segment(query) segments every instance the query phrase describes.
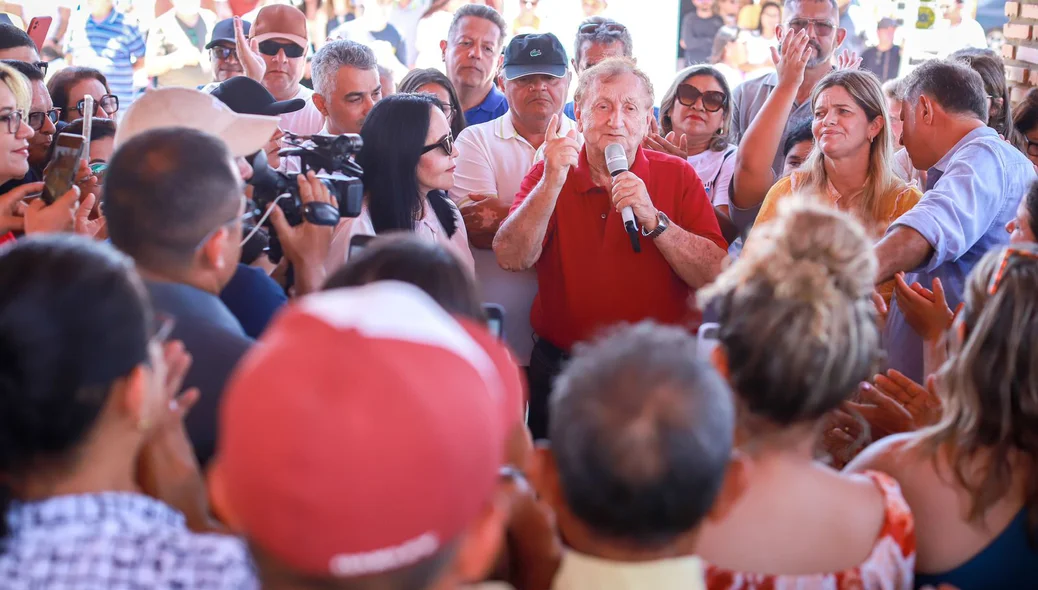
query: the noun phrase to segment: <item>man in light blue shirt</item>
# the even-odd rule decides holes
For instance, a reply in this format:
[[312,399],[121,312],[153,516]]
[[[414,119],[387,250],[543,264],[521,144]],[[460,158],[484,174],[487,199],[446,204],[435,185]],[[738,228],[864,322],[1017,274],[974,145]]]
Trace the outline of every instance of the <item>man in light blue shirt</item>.
[[[876,284],[892,279],[896,273],[905,270],[907,283],[918,282],[929,288],[934,277],[943,282],[949,306],[954,309],[961,300],[967,275],[986,252],[1009,242],[1005,224],[1013,218],[1020,200],[1036,177],[1030,161],[985,124],[989,112],[981,76],[966,66],[937,60],[925,63],[911,73],[903,83],[904,105],[900,114],[904,124],[902,141],[916,169],[928,171],[926,193],[916,206],[897,220],[875,248],[880,264]],[[885,339],[890,365],[918,382],[924,382],[923,341],[906,322],[894,299],[886,322]]]

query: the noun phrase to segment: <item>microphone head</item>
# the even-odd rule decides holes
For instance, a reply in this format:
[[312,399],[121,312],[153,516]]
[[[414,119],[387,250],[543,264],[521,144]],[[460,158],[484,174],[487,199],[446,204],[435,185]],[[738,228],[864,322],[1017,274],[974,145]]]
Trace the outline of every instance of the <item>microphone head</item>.
[[624,147],[618,143],[614,143],[608,145],[605,149],[604,154],[607,167],[611,175],[615,176],[620,173],[628,170],[628,163]]

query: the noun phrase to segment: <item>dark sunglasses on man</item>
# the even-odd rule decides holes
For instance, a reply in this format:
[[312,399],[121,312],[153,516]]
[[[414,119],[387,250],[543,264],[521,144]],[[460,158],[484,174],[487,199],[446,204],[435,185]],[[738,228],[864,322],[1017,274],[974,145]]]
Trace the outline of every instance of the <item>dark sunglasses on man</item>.
[[283,49],[287,58],[298,58],[303,56],[306,49],[292,42],[280,42],[273,40],[266,40],[258,43],[258,49],[260,53],[269,56],[276,56]]
[[[119,109],[119,100],[117,96],[112,94],[105,94],[96,102],[108,116],[113,116]],[[76,108],[80,116],[84,116],[85,99],[77,102]]]
[[794,19],[789,22],[788,27],[793,33],[797,33],[802,30],[806,30],[813,25],[816,33],[820,37],[827,37],[831,35],[837,26],[828,20],[812,19],[804,19]]
[[424,146],[420,154],[425,154],[439,148],[443,150],[448,155],[452,155],[454,150],[454,139],[450,133],[449,133],[435,143],[431,145]]
[[49,67],[49,63],[45,61],[38,61],[33,63],[34,67],[35,66],[46,76]]
[[39,131],[43,128],[45,120],[49,119],[53,125],[60,119],[61,109],[59,108],[53,108],[47,111],[42,111],[30,112],[28,115],[28,125],[35,131]]
[[211,48],[211,52],[220,60],[227,60],[233,57],[237,60],[237,55],[236,48],[232,46],[222,46],[218,45]]
[[603,30],[608,34],[622,34],[627,31],[627,28],[623,25],[619,23],[610,23],[590,23],[582,25],[579,29],[579,34],[583,36],[588,36],[596,34],[598,31]]
[[715,91],[700,92],[697,88],[682,83],[677,90],[677,98],[680,103],[687,107],[693,107],[700,98],[702,98],[703,108],[709,112],[716,112],[724,108],[728,101],[727,97],[723,92]]

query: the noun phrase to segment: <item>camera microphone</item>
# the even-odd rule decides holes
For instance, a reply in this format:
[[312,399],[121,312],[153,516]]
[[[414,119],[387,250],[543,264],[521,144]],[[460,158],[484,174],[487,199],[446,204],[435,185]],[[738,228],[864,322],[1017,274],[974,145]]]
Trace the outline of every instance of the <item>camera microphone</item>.
[[[621,144],[614,143],[607,146],[604,153],[607,167],[612,177],[628,171],[628,163],[625,150]],[[633,211],[631,206],[625,206],[621,211],[621,215],[624,223],[625,229],[630,239],[633,251],[636,253],[640,253],[640,244],[638,236],[639,231]]]

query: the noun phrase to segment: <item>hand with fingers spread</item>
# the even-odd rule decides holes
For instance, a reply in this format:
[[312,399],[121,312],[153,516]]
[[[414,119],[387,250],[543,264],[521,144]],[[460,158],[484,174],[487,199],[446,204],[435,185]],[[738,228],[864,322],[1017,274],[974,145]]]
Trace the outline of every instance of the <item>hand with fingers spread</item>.
[[144,445],[138,458],[137,481],[144,492],[181,511],[185,516],[189,528],[197,532],[208,532],[215,528],[209,516],[207,493],[194,450],[184,426],[184,417],[199,398],[199,391],[193,388],[181,393],[181,386],[193,359],[179,341],[165,343],[164,352],[166,375],[162,404],[157,416],[153,417]]
[[473,193],[468,195],[470,202],[459,207],[471,245],[478,249],[488,250],[492,248],[494,238],[502,222],[508,215],[511,205],[500,199],[494,194],[487,194]]
[[869,424],[873,442],[874,441],[893,434],[916,430],[912,415],[899,403],[881,389],[864,382],[859,388],[858,401],[848,401],[843,404],[843,409],[852,415],[859,415]]
[[654,117],[650,122],[650,132],[643,141],[643,147],[656,151],[670,154],[684,159],[688,157],[688,146],[687,137],[684,133],[679,138],[673,130],[664,137],[659,133],[659,126]]
[[841,407],[829,413],[823,420],[823,435],[820,442],[822,451],[831,458],[832,466],[839,469],[851,461],[871,440],[866,424],[862,418],[853,415]]
[[235,15],[234,20],[236,54],[246,76],[258,82],[261,82],[266,72],[266,63],[257,50],[253,48],[250,42],[245,36],[241,17]]
[[955,314],[948,305],[942,283],[939,278],[934,278],[932,283],[933,291],[929,290],[917,283],[910,285],[905,281],[904,272],[895,275],[895,283],[894,296],[906,321],[923,340],[930,342],[936,341],[951,325]]
[[37,233],[54,233],[74,230],[75,217],[79,204],[80,189],[75,184],[71,189],[48,206],[42,199],[36,199],[26,208],[24,216],[24,231],[26,235]]
[[544,156],[545,164],[544,179],[550,182],[555,186],[561,188],[567,177],[570,169],[577,166],[579,157],[580,145],[577,140],[576,130],[572,129],[565,135],[560,135],[561,129],[561,118],[557,114],[552,116],[547,127],[544,145]]
[[21,185],[0,196],[0,235],[13,231],[23,231],[25,218],[21,215],[25,198],[31,195],[40,193],[44,187],[44,182],[36,182]]
[[779,48],[771,47],[772,58],[775,63],[778,77],[780,84],[788,84],[798,88],[804,81],[808,62],[815,54],[815,50],[810,44],[809,36],[806,30],[802,30],[796,33],[786,31],[781,39]]
[[[319,226],[305,221],[294,227],[289,225],[280,207],[276,203],[271,205],[272,210],[270,218],[280,241],[285,256],[293,266],[295,271],[295,283],[297,296],[319,290],[324,281],[326,273],[325,265],[335,228],[331,226]],[[310,203],[326,203],[338,208],[337,202],[323,182],[311,171],[305,175],[301,174],[297,177],[300,198],[304,206]]]
[[857,70],[860,66],[863,60],[856,52],[848,50],[843,50],[836,59],[836,70]]
[[106,219],[100,215],[93,219],[89,218],[94,209],[96,197],[92,194],[88,194],[85,199],[81,202],[75,214],[73,229],[75,233],[98,240],[102,240],[107,239],[107,230]]
[[897,403],[910,415],[912,425],[911,430],[922,428],[936,423],[940,418],[943,405],[936,393],[936,378],[932,375],[928,377],[926,388],[896,370],[888,370],[886,375],[877,375],[874,379],[873,388]]

